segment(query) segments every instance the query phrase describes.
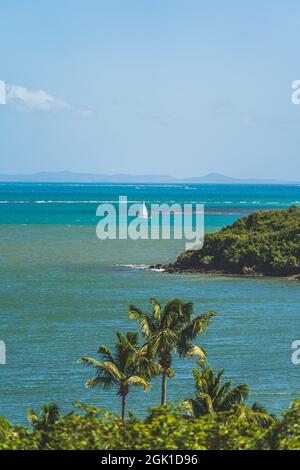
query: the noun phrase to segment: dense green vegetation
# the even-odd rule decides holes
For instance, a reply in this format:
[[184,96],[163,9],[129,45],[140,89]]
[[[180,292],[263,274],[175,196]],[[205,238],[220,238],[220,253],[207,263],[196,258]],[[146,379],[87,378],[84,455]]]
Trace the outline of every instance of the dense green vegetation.
[[224,228],[216,233],[206,235],[203,250],[185,252],[178,257],[177,261],[173,266],[173,270],[196,270],[205,272],[212,271],[220,271],[224,273],[236,273],[253,274],[258,273],[276,275],[300,275],[300,208],[293,206],[286,210],[261,211],[240,219],[233,224]]
[[261,449],[266,450],[300,450],[300,401],[295,401],[289,411],[285,413],[282,419],[266,429],[255,424],[238,420],[233,411],[211,414],[198,418],[187,417],[180,409],[173,409],[169,407],[163,407],[152,409],[144,420],[137,420],[133,415],[124,423],[117,417],[93,407],[76,404],[83,412],[74,412],[64,417],[56,418],[55,423],[49,422],[42,414],[38,428],[35,425],[32,431],[19,427],[13,427],[6,419],[0,418],[0,450],[7,449],[18,450],[22,449],[71,450],[108,449],[112,450],[121,449],[147,449],[209,450],[213,449],[222,450],[230,449],[245,450]]

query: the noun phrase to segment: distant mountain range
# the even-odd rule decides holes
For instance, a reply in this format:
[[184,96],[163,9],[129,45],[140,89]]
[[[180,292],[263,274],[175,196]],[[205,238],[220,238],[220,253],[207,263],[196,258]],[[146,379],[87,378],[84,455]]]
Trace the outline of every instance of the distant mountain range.
[[35,182],[84,183],[120,183],[126,184],[130,183],[175,184],[299,184],[299,182],[293,181],[276,180],[270,179],[257,179],[253,178],[247,179],[242,179],[225,176],[217,173],[210,173],[201,177],[195,177],[177,178],[166,175],[138,175],[116,174],[112,175],[100,174],[79,173],[66,171],[60,172],[43,172],[30,174],[0,175],[0,182]]

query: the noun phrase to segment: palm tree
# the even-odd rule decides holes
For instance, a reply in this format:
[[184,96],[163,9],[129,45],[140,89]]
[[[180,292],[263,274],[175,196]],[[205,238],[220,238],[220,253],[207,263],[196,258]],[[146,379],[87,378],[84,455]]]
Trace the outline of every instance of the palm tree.
[[273,414],[269,414],[266,409],[266,408],[259,404],[255,402],[249,408],[245,403],[233,405],[232,410],[238,422],[244,422],[253,423],[259,426],[263,429],[267,428],[276,422],[276,418]]
[[223,383],[223,375],[224,371],[220,370],[216,372],[207,366],[205,366],[203,361],[199,361],[200,370],[193,368],[193,373],[195,380],[195,398],[182,402],[189,414],[197,418],[209,414],[220,412],[231,411],[238,421],[243,422],[252,422],[257,424],[263,428],[268,426],[275,421],[273,416],[269,415],[263,407],[255,403],[251,407],[247,406],[246,401],[249,396],[249,386],[245,384],[241,384],[233,388],[230,381]]
[[125,421],[126,409],[126,398],[129,392],[130,386],[141,386],[146,390],[150,389],[149,379],[152,373],[152,368],[150,363],[145,359],[141,361],[142,355],[139,356],[139,360],[137,363],[138,345],[138,334],[134,332],[129,332],[123,335],[117,331],[117,341],[115,345],[115,351],[114,355],[107,346],[101,345],[98,350],[98,353],[103,360],[101,361],[88,357],[81,358],[78,363],[89,365],[95,367],[96,371],[96,377],[88,380],[85,385],[88,388],[99,386],[106,390],[114,386],[118,387],[118,394],[121,398],[122,402],[122,420]]
[[215,312],[208,312],[193,318],[194,310],[192,302],[185,302],[179,299],[170,300],[163,309],[160,304],[153,298],[149,301],[152,305],[152,313],[149,315],[132,305],[129,310],[129,318],[136,320],[139,322],[142,333],[145,339],[145,343],[141,350],[140,354],[149,358],[157,359],[160,369],[159,371],[162,376],[161,404],[165,405],[167,392],[166,394],[167,377],[174,377],[174,371],[171,366],[173,353],[178,353],[179,356],[184,358],[198,356],[204,359],[206,356],[204,350],[200,347],[192,343],[198,334],[204,332],[206,328],[210,323],[210,318],[218,314]]
[[38,414],[32,409],[29,410],[27,416],[34,429],[46,431],[48,427],[56,423],[60,417],[60,410],[57,404],[53,403],[49,403],[48,405],[46,404],[41,405],[40,410],[40,414]]

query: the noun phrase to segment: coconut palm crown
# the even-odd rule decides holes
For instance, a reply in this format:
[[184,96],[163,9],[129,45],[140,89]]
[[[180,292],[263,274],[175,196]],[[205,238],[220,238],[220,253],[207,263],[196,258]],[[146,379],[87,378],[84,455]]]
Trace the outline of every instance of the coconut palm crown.
[[193,369],[193,375],[195,379],[195,398],[182,402],[189,414],[196,418],[213,413],[230,411],[239,422],[252,422],[264,428],[274,423],[274,417],[268,414],[264,408],[255,402],[250,408],[246,402],[249,396],[249,386],[245,384],[241,384],[233,388],[231,381],[223,382],[223,369],[215,372],[202,361],[198,361],[199,369]]
[[29,409],[27,415],[29,421],[32,425],[34,429],[41,430],[47,430],[49,426],[53,425],[59,420],[60,416],[60,410],[57,404],[53,403],[43,404],[40,407],[40,414],[36,413],[33,409]]
[[122,419],[124,423],[126,412],[126,399],[131,386],[140,386],[147,390],[150,388],[149,380],[154,370],[151,366],[151,361],[141,360],[141,354],[138,363],[136,359],[138,352],[138,334],[134,332],[127,332],[125,336],[117,331],[117,340],[115,344],[115,349],[114,354],[106,345],[101,345],[98,350],[98,354],[102,360],[97,360],[86,356],[81,358],[77,363],[93,366],[96,370],[96,376],[85,383],[86,387],[89,388],[100,386],[104,389],[108,389],[114,386],[117,386],[117,394],[121,397],[122,403]]
[[170,300],[163,308],[153,297],[150,301],[152,305],[152,313],[149,315],[133,305],[129,307],[129,318],[139,321],[141,331],[145,339],[145,343],[140,352],[142,357],[146,356],[158,361],[162,378],[161,403],[163,406],[166,402],[166,389],[167,377],[174,377],[174,372],[172,365],[172,357],[175,352],[181,357],[188,358],[195,356],[205,359],[206,355],[204,349],[192,343],[198,334],[204,332],[206,328],[210,323],[212,317],[218,314],[216,312],[210,311],[194,317],[194,308],[192,302],[185,302],[179,299]]

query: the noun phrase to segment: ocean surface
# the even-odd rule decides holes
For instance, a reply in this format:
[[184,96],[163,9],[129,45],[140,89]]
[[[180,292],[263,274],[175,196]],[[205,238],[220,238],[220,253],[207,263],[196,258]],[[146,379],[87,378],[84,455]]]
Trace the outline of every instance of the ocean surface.
[[[138,327],[127,315],[129,303],[149,310],[148,298],[155,297],[162,302],[175,297],[193,301],[197,312],[216,309],[221,313],[198,341],[206,350],[209,364],[215,368],[224,368],[226,377],[237,383],[247,383],[252,387],[251,401],[259,401],[272,412],[279,413],[288,407],[292,399],[300,396],[300,367],[291,363],[291,343],[300,337],[300,287],[298,283],[281,279],[204,276],[200,275],[173,275],[145,270],[146,265],[173,261],[184,248],[184,240],[100,240],[96,237],[97,207],[101,202],[117,203],[119,196],[128,196],[128,201],[139,202],[144,200],[147,206],[152,202],[205,203],[205,228],[207,232],[214,231],[251,212],[300,205],[300,186],[275,185],[151,185],[11,183],[1,183],[0,189],[0,340],[5,341],[7,350],[7,365],[0,365],[0,413],[15,423],[26,424],[26,410],[31,407],[36,409],[44,402],[56,401],[65,413],[71,410],[73,401],[81,401],[118,411],[120,407],[115,391],[87,390],[84,386],[85,380],[93,375],[93,370],[77,364],[77,359],[84,355],[95,356],[99,344],[113,345],[115,330],[126,331]],[[168,381],[168,399],[175,400],[189,398],[193,394],[192,361],[175,359],[176,378]],[[128,409],[141,416],[146,407],[159,403],[160,383],[154,381],[150,392],[136,390],[129,394]]]

